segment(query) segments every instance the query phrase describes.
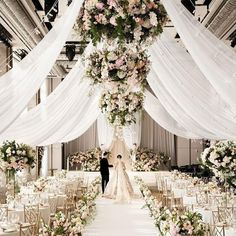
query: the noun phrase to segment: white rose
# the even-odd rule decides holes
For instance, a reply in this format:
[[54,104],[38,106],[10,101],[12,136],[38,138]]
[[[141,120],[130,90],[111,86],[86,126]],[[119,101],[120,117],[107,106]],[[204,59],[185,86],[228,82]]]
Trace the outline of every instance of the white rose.
[[118,77],[122,79],[125,78],[125,77],[127,73],[124,71],[118,71],[117,74]]
[[11,152],[11,148],[9,146],[6,151],[7,154],[10,154]]
[[10,159],[10,163],[11,161],[12,163],[16,161],[16,158],[15,157],[11,157]]
[[157,26],[158,23],[156,14],[154,12],[150,12],[149,14],[150,18],[150,21],[151,25],[156,26]]
[[110,61],[114,61],[118,59],[117,55],[113,52],[109,52],[107,56],[107,59]]

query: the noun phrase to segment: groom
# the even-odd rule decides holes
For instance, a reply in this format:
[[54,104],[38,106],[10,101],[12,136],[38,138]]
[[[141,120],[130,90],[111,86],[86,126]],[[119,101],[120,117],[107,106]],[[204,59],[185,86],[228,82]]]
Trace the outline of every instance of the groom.
[[100,161],[100,171],[102,178],[102,191],[104,194],[105,188],[106,186],[109,181],[109,167],[112,167],[112,165],[109,165],[107,158],[108,156],[108,152],[105,151],[103,154],[103,155]]

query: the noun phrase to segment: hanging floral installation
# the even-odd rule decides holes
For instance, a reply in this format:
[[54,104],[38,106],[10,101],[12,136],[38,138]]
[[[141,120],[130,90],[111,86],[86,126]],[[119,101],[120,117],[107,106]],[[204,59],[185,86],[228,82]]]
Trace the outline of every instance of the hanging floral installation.
[[141,87],[146,85],[146,78],[150,69],[150,62],[146,53],[146,51],[139,48],[129,48],[122,46],[121,46],[108,50],[109,49],[102,50],[98,50],[91,54],[90,55],[87,60],[88,62],[86,72],[88,78],[92,81],[92,85],[99,84],[103,84],[103,86],[110,88],[123,85],[123,87],[131,89],[136,85]]
[[95,44],[105,39],[112,42],[112,41],[117,40],[124,43],[134,43],[138,44],[143,43],[150,43],[162,32],[162,28],[167,19],[167,14],[163,6],[159,0],[138,0],[134,1],[122,0],[102,0],[98,1],[92,0],[85,0],[82,8],[75,28],[85,41],[90,40]]
[[102,94],[100,102],[100,107],[103,114],[104,112],[109,122],[114,125],[119,126],[123,126],[131,124],[131,123],[136,121],[135,114],[137,111],[142,110],[144,97],[142,92],[129,92],[124,90],[120,91],[119,89],[117,93],[110,92],[109,90],[106,91]]
[[102,112],[110,123],[115,126],[126,126],[136,122],[135,113],[143,109],[144,94],[144,90],[147,84],[146,78],[150,70],[150,63],[145,48],[148,46],[162,33],[164,24],[167,22],[167,14],[163,6],[159,0],[137,0],[133,1],[123,0],[85,0],[75,26],[75,30],[83,40],[87,42],[92,41],[96,47],[95,51],[86,58],[86,75],[91,81],[91,86],[100,86],[104,90],[101,97],[100,106]]

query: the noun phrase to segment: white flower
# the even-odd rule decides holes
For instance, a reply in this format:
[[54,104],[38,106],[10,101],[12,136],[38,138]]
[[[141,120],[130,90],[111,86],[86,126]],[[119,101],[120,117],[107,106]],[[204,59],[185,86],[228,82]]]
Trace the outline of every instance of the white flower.
[[154,12],[150,12],[149,14],[150,18],[150,22],[153,26],[157,26],[158,23],[156,14]]
[[117,74],[118,77],[122,79],[125,78],[126,74],[126,72],[124,71],[118,71]]
[[111,52],[108,53],[107,58],[109,61],[114,61],[118,59],[118,57],[115,53],[111,51]]
[[11,152],[11,148],[9,146],[6,151],[7,154],[10,154]]

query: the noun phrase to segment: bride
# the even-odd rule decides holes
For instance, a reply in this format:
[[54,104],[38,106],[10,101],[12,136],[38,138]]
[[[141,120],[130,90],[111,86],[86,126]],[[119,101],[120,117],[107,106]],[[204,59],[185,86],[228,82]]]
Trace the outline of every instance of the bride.
[[104,195],[105,197],[115,199],[115,202],[130,202],[133,194],[133,189],[130,182],[129,178],[125,170],[126,169],[125,165],[123,161],[121,161],[122,156],[120,155],[118,155],[116,164],[114,165],[115,169],[111,179],[106,187],[106,189]]

